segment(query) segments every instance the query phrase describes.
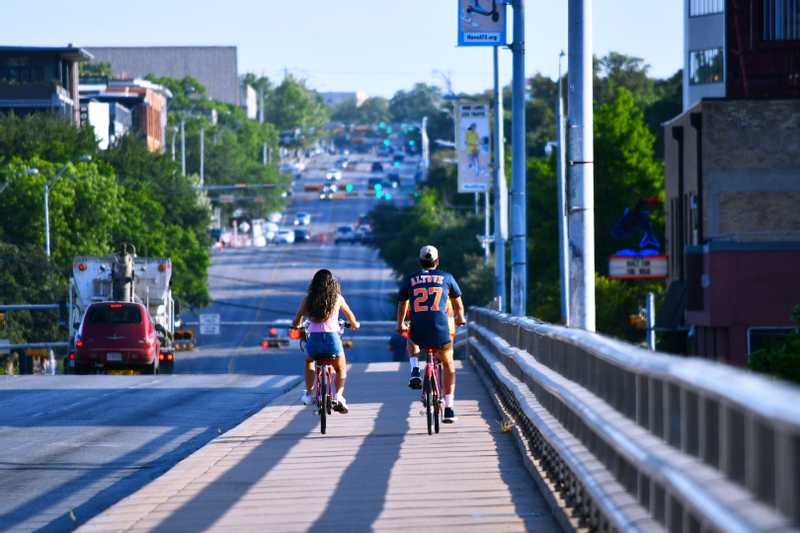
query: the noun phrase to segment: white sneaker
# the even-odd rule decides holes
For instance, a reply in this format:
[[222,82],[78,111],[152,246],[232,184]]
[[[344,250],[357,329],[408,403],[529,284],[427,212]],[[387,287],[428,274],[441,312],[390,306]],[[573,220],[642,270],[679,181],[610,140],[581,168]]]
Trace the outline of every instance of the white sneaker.
[[300,400],[304,405],[309,405],[313,402],[313,398],[311,394],[307,391],[303,391]]
[[337,395],[336,402],[333,406],[334,410],[342,414],[346,414],[349,411],[347,403],[344,397],[340,395]]

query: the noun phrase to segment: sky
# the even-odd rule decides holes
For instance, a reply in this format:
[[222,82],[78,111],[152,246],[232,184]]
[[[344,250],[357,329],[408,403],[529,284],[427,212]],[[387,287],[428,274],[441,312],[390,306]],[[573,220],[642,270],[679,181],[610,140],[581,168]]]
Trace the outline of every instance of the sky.
[[[441,85],[447,77],[456,92],[476,92],[492,87],[492,49],[456,47],[457,0],[164,0],[156,3],[126,4],[104,0],[78,0],[65,9],[63,0],[0,0],[3,23],[0,45],[144,46],[149,45],[237,45],[240,74],[253,71],[279,81],[287,72],[307,80],[310,86],[320,91],[351,91],[362,88],[369,95],[391,96],[397,90],[410,88],[416,81]],[[682,66],[682,0],[594,0],[593,43],[596,56],[615,51],[643,58],[651,67],[651,75],[667,78]],[[567,0],[526,0],[526,75],[539,72],[556,77],[559,52],[567,48]],[[511,74],[511,53],[504,50],[501,56],[501,77],[507,84]]]

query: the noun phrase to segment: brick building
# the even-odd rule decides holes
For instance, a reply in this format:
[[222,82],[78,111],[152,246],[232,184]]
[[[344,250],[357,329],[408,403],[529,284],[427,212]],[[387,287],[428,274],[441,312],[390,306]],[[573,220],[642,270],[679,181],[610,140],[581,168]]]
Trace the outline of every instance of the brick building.
[[669,289],[660,322],[662,330],[671,331],[671,340],[679,339],[688,353],[744,365],[751,353],[792,329],[790,317],[793,307],[800,303],[800,85],[800,3],[787,0],[686,0],[686,45],[683,113],[665,124],[665,147],[667,246],[669,257]]

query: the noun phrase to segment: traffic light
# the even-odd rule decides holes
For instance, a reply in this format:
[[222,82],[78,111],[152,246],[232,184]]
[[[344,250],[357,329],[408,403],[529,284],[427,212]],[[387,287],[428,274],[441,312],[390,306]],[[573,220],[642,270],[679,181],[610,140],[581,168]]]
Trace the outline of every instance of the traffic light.
[[353,191],[353,186],[352,184],[348,184],[345,187],[347,193],[348,191],[348,193]]
[[382,121],[379,124],[379,128],[382,129],[386,128],[386,123]]
[[388,126],[386,130],[388,134],[391,134],[393,132],[393,128]]
[[408,142],[409,146],[413,147],[414,145],[415,147],[416,141],[414,139],[410,139]]
[[383,142],[384,146],[388,146],[390,145],[390,141],[387,137]]
[[381,191],[383,187],[382,184],[378,183],[379,184],[375,184],[374,188],[376,192],[380,192]]
[[392,199],[392,194],[388,192],[384,195],[384,199],[388,201],[391,201]]
[[398,168],[400,167],[400,162],[398,161],[394,161],[393,163],[393,167]]

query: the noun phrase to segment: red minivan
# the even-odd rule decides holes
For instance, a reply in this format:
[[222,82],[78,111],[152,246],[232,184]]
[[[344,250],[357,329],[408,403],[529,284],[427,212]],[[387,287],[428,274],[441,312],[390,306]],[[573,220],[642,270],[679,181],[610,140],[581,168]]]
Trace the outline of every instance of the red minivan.
[[74,367],[76,374],[86,373],[94,369],[137,369],[149,374],[158,374],[160,344],[153,324],[145,307],[139,303],[117,302],[92,303],[86,311],[75,339],[75,356]]

